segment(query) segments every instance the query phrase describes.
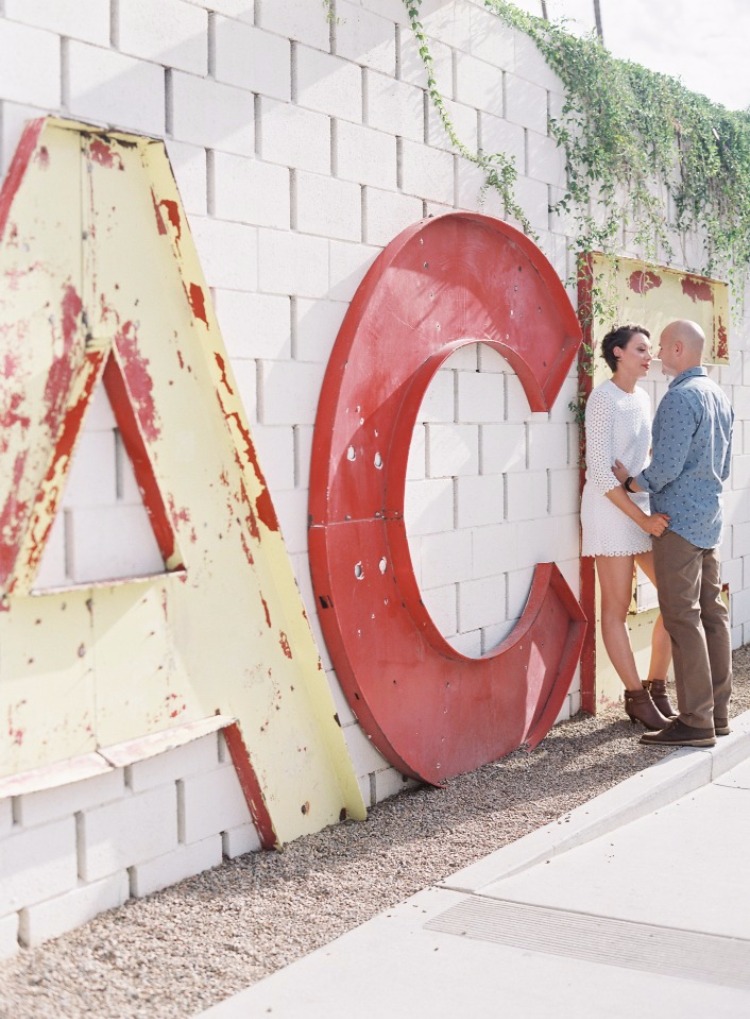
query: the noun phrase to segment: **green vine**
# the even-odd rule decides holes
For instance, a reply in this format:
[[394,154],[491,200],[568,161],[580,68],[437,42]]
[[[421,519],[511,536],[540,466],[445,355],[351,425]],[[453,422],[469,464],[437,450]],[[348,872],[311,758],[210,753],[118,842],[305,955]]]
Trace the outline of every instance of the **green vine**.
[[675,239],[683,242],[694,231],[704,242],[699,264],[687,265],[692,271],[724,276],[736,285],[740,297],[750,266],[750,113],[731,111],[685,88],[678,80],[612,57],[594,35],[579,38],[568,33],[563,26],[527,14],[505,0],[484,0],[486,6],[507,24],[529,35],[564,85],[566,98],[559,118],[551,120],[550,133],[566,151],[567,187],[556,208],[573,216],[577,226],[577,242],[582,249],[617,252],[625,228],[648,259],[661,251],[670,260]]
[[500,196],[505,213],[518,221],[526,234],[533,235],[527,216],[515,198],[514,187],[517,177],[517,170],[513,158],[502,153],[473,152],[459,139],[447,110],[436,80],[433,60],[419,15],[422,0],[403,0],[410,24],[417,42],[419,54],[425,68],[427,79],[427,92],[454,150],[462,157],[476,165],[486,175],[481,190],[481,196],[485,197],[487,190],[493,190]]

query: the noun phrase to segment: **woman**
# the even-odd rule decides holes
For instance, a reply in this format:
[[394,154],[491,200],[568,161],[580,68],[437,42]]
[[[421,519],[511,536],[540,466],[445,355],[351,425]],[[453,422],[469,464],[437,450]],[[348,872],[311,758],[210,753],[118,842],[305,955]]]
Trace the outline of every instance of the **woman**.
[[636,383],[646,375],[652,358],[649,331],[638,325],[624,325],[610,332],[603,339],[601,353],[614,375],[594,389],[587,402],[585,420],[586,442],[586,479],[582,496],[581,516],[583,536],[582,555],[594,556],[601,594],[601,635],[610,660],[625,687],[625,709],[632,722],[640,721],[648,730],[662,729],[674,713],[667,698],[665,677],[671,658],[671,643],[659,614],[654,625],[648,681],[640,682],[626,624],[632,596],[634,564],[638,564],[648,578],[655,581],[650,537],[662,535],[669,523],[667,515],[650,513],[647,493],[628,494],[611,472],[616,460],[620,460],[635,477],[648,462],[651,440],[651,411],[649,397]]

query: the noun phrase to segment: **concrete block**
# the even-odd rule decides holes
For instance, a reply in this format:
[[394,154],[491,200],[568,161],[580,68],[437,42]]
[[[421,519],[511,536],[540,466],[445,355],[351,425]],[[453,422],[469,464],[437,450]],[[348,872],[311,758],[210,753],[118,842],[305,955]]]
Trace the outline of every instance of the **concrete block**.
[[222,289],[214,291],[214,304],[225,344],[231,360],[256,358],[278,360],[285,360],[291,358],[291,310],[289,297]]
[[0,845],[2,852],[2,866],[0,870],[0,916],[63,893],[76,886],[77,878],[76,829],[74,817],[67,818],[16,832],[4,839]]
[[18,942],[19,924],[19,918],[18,914],[14,912],[4,917],[0,917],[0,960],[10,959],[18,953],[20,947]]
[[72,816],[74,813],[116,800],[124,794],[124,770],[114,768],[109,772],[68,785],[43,790],[18,797],[17,806],[19,823],[26,829],[61,818]]
[[291,45],[289,40],[228,18],[217,16],[215,20],[215,75],[218,80],[258,94],[286,101],[291,100]]
[[534,567],[527,567],[526,569],[508,572],[506,619],[512,620],[520,618],[528,600],[534,573]]
[[515,470],[524,470],[527,465],[528,430],[526,425],[518,423],[504,423],[500,424],[482,424],[480,431],[480,469],[482,474],[500,474]]
[[456,481],[456,493],[458,526],[462,528],[479,527],[500,522],[504,515],[505,483],[502,475],[463,476]]
[[440,588],[432,588],[423,592],[423,598],[424,604],[435,626],[447,641],[453,645],[454,639],[458,633],[457,587],[454,583]]
[[558,396],[549,413],[549,421],[553,423],[564,423],[568,429],[572,427],[577,429],[573,419],[573,413],[568,405],[576,400],[578,389],[577,369],[573,367],[572,374],[565,378],[559,392]]
[[299,41],[322,50],[329,50],[329,26],[324,13],[317,4],[310,4],[308,0],[286,0],[281,4],[273,0],[265,0],[261,4],[256,22],[261,28],[278,35]]
[[[450,121],[460,142],[472,153],[476,153],[479,147],[478,122],[477,110],[472,106],[445,99],[444,106]],[[454,152],[454,145],[447,133],[442,119],[433,103],[428,103],[427,108],[427,143],[432,146]]]
[[547,468],[560,469],[566,466],[568,462],[568,425],[563,422],[554,423],[547,421],[534,421],[529,425],[528,434],[529,439],[528,450],[528,466],[532,469],[542,469]]
[[357,776],[364,776],[388,767],[388,763],[372,744],[358,724],[344,728],[344,735],[354,771]]
[[84,420],[84,432],[109,432],[117,427],[115,418],[104,385],[100,384],[95,389]]
[[91,508],[78,508],[68,514],[66,531],[68,571],[71,579],[79,583],[136,576],[164,572],[164,563],[144,506],[116,505]]
[[296,489],[291,491],[272,492],[274,507],[277,514],[287,553],[291,556],[298,553],[307,554],[307,491]]
[[547,471],[527,471],[523,473],[510,473],[506,476],[507,484],[507,519],[520,521],[536,519],[547,515],[549,508],[548,503],[549,497]]
[[257,367],[255,361],[246,361],[236,360],[232,366],[239,396],[245,410],[246,415],[251,426],[257,421]]
[[296,228],[301,232],[344,240],[359,241],[362,235],[362,210],[361,189],[358,184],[304,171],[298,170],[295,179],[297,205]]
[[281,425],[314,424],[317,403],[325,369],[323,365],[288,362],[281,363],[264,362],[261,367],[260,422],[265,425]]
[[[528,399],[521,383],[516,375],[509,372],[505,375],[505,422],[517,423],[526,422],[532,423],[535,419],[529,407]],[[538,418],[545,421],[547,415]]]
[[373,262],[380,253],[379,249],[372,248],[359,243],[334,240],[329,241],[329,277],[328,296],[332,299],[349,303]]
[[357,64],[369,67],[395,77],[396,68],[395,29],[393,21],[367,10],[346,0],[337,0],[337,23],[335,27],[335,49],[338,56]]
[[241,222],[258,226],[266,226],[290,229],[290,174],[288,168],[258,160],[226,153],[215,152],[213,163],[213,215],[220,219]]
[[228,859],[233,859],[246,854],[259,851],[262,847],[255,827],[251,822],[228,830],[222,833],[222,846],[223,856]]
[[514,69],[516,55],[514,34],[493,12],[477,6],[470,11],[469,18],[471,28],[466,45],[469,52],[478,57],[491,63],[499,69]]
[[565,517],[530,519],[523,519],[518,522],[518,536],[519,556],[526,556],[526,564],[532,565],[539,562],[554,562],[559,563],[564,560],[577,558],[579,550],[580,520],[578,513]]
[[357,123],[362,121],[362,71],[357,65],[333,55],[303,46],[298,46],[295,51],[296,61],[296,102],[301,106],[330,116]]
[[743,583],[744,559],[734,559],[721,564],[721,581],[729,586],[730,593],[741,589]]
[[413,432],[409,452],[406,473],[406,481],[422,479],[426,478],[426,426],[417,423]]
[[260,463],[264,465],[264,474],[271,491],[289,490],[295,488],[295,464],[294,433],[292,425],[267,426],[259,424],[253,428],[253,440],[256,446]]
[[253,156],[255,152],[254,107],[254,97],[252,93],[223,83],[174,70],[171,76],[171,134],[179,141],[240,155]]
[[750,523],[735,523],[731,529],[731,554],[732,558],[738,558],[750,554]]
[[[299,488],[309,489],[310,470],[313,436],[313,427],[309,425],[294,426],[295,483]],[[309,567],[305,566],[305,572],[309,572]]]
[[[258,230],[248,225],[213,219],[196,218],[191,218],[191,229],[203,270],[209,286],[237,290],[257,290],[258,270]],[[231,251],[231,257],[226,256]]]
[[438,533],[452,529],[454,525],[454,506],[453,483],[450,479],[429,479],[422,481],[415,480],[407,483],[405,495],[405,515],[409,535],[421,535]]
[[570,514],[580,512],[580,483],[577,469],[549,470],[549,511],[553,516]]
[[530,177],[556,187],[564,188],[566,183],[566,159],[564,149],[547,135],[528,130],[527,135],[527,160],[525,173]]
[[168,887],[194,875],[220,865],[223,860],[221,835],[215,834],[191,845],[181,846],[176,850],[161,857],[134,866],[131,871],[131,885],[132,895],[136,898],[141,898]]
[[173,783],[136,794],[111,804],[87,811],[83,814],[79,826],[79,862],[81,877],[88,882],[94,881],[166,853],[177,847],[177,792]]
[[129,884],[127,871],[122,871],[102,880],[75,888],[63,895],[22,909],[20,916],[19,938],[22,944],[29,947],[34,947],[79,927],[103,912],[122,906],[129,897]]
[[409,788],[417,788],[417,783],[401,774],[400,772],[393,768],[388,768],[384,770],[375,772],[375,800],[379,803],[386,799],[399,794]]
[[337,123],[334,139],[335,149],[335,175],[342,179],[395,190],[397,185],[396,168],[396,140],[392,135],[357,124],[341,121]]
[[182,203],[187,213],[204,217],[207,213],[207,200],[208,188],[207,183],[206,150],[202,147],[185,144],[167,138],[165,142],[168,156],[178,187]]
[[10,796],[0,799],[0,841],[10,835],[14,824],[13,811],[13,800]]
[[482,424],[499,422],[503,420],[504,404],[504,388],[502,376],[493,373],[477,372],[461,372],[457,377],[458,418],[463,422],[474,422]]
[[449,205],[453,205],[455,185],[454,167],[455,162],[453,153],[433,148],[404,138],[401,149],[402,187],[405,193]]
[[64,506],[68,509],[109,505],[115,502],[117,493],[115,450],[116,446],[114,430],[104,431],[90,431],[86,428],[76,444],[64,496]]
[[465,632],[496,624],[506,616],[506,604],[505,577],[501,575],[462,582],[458,585],[459,612],[459,626],[461,631]]
[[365,123],[375,129],[421,143],[423,142],[425,129],[424,108],[424,93],[422,89],[404,82],[399,81],[367,69],[365,91]]
[[395,23],[405,26],[409,24],[407,15],[402,0],[360,0],[361,5],[364,9],[378,13],[382,16]]
[[[45,29],[49,32],[72,39],[77,39],[108,47],[110,42],[110,13],[109,6],[99,0],[58,0],[52,5],[46,0],[5,0],[3,7],[4,17],[13,22],[19,22]],[[3,68],[7,71],[7,66],[3,61]]]
[[165,134],[165,73],[163,67],[81,42],[71,40],[68,46],[68,104],[67,115],[106,124],[115,124],[121,130],[133,129],[147,134],[160,135]]
[[329,173],[331,168],[331,127],[330,118],[320,113],[302,109],[290,103],[284,103],[261,96],[258,105],[258,155],[266,161],[318,173]]
[[219,762],[217,733],[212,733],[168,751],[137,762],[131,765],[128,772],[128,785],[133,794],[139,794],[157,787],[172,787],[175,781],[213,770]]
[[[427,78],[424,63],[418,51],[420,46],[411,30],[400,33],[400,80],[422,88],[426,88]],[[446,99],[453,99],[453,51],[450,46],[433,38],[428,41],[433,63],[434,76],[441,94]]]
[[208,14],[206,10],[184,0],[161,0],[157,5],[147,0],[120,0],[114,7],[114,31],[118,49],[122,52],[151,62],[205,76],[208,71]]
[[547,94],[546,89],[531,81],[519,77],[515,74],[505,74],[505,115],[508,120],[543,135],[547,133]]
[[549,186],[543,182],[524,176],[519,176],[515,185],[515,196],[519,205],[524,212],[532,228],[538,231],[547,231],[549,227]]
[[532,39],[523,32],[511,30],[514,46],[513,69],[515,76],[535,84],[542,89],[551,91],[559,95],[564,95],[564,90],[561,80],[549,66],[542,53]]
[[228,829],[252,822],[251,815],[236,772],[232,764],[227,764],[212,771],[190,777],[180,784],[181,816],[180,835],[182,843],[189,844],[201,841]]
[[472,569],[472,533],[467,530],[450,530],[441,534],[425,535],[419,541],[418,571],[421,578],[420,586],[424,589],[446,585],[469,579],[473,576]]
[[349,305],[344,301],[321,300],[314,301],[300,298],[295,301],[293,314],[294,344],[296,359],[327,364],[335,341]]
[[[45,108],[55,108],[59,105],[61,92],[60,83],[60,44],[58,36],[52,32],[5,20],[0,20],[0,65],[3,69],[2,90],[3,99],[14,100]],[[35,110],[33,116],[40,116],[39,110]],[[11,152],[6,155],[7,162]]]
[[[455,98],[460,102],[476,109],[490,112],[496,116],[503,116],[503,73],[494,65],[463,52],[456,55],[455,88]],[[546,122],[546,93],[545,98],[545,124]],[[514,117],[508,118],[515,121]]]
[[292,231],[279,231],[261,228],[258,232],[258,289],[268,294],[291,294],[312,298],[325,297],[328,291],[328,242],[323,238],[308,236]]
[[476,528],[471,531],[472,543],[472,577],[479,578],[507,572],[517,567],[519,563],[518,530],[515,524],[508,522],[491,524]]
[[422,218],[422,203],[420,198],[381,190],[373,187],[364,187],[363,238],[367,243],[383,247],[408,226]]
[[434,375],[424,396],[417,417],[417,422],[435,422],[442,423],[453,420],[456,412],[456,400],[454,392],[455,380],[455,372],[442,369]]
[[477,475],[479,471],[479,427],[475,425],[467,425],[451,424],[447,425],[431,424],[427,426],[427,453],[428,477],[445,477],[469,475]]

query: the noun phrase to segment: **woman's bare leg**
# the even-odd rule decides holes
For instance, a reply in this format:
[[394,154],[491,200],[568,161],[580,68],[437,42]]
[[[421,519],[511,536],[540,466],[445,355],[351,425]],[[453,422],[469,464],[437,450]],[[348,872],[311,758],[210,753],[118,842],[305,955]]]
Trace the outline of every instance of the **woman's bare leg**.
[[597,556],[595,561],[601,591],[601,629],[603,642],[613,666],[627,690],[642,691],[642,685],[638,675],[627,626],[627,617],[632,597],[634,562],[634,556]]
[[[652,634],[651,651],[648,679],[666,679],[672,656],[671,640],[664,626],[660,612],[655,621]],[[653,563],[653,553],[650,552],[636,556],[636,562],[650,581],[655,584],[655,573]]]

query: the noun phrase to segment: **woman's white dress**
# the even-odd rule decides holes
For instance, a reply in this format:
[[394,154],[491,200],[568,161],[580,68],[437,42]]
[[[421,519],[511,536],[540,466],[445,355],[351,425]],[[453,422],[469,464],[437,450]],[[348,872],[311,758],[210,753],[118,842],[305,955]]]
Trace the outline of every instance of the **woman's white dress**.
[[[610,556],[639,554],[651,550],[651,537],[607,498],[606,492],[619,486],[611,470],[615,460],[620,460],[627,468],[630,475],[635,476],[643,470],[649,461],[651,442],[651,406],[647,393],[638,387],[632,395],[625,392],[608,379],[592,391],[587,402],[585,418],[586,444],[586,478],[582,495],[581,513],[582,535],[582,556]],[[650,513],[648,493],[635,493],[628,496],[645,512]]]

